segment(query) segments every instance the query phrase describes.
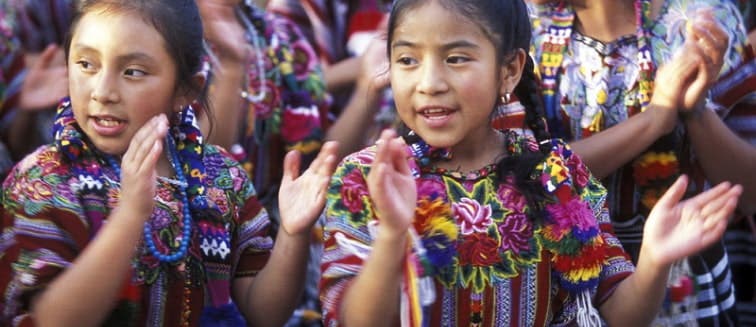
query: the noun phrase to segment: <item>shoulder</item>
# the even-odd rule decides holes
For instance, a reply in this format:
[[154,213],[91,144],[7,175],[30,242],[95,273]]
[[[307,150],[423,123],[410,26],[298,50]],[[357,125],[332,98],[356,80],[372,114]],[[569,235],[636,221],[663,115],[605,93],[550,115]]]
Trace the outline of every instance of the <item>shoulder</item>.
[[566,192],[568,189],[578,193],[582,198],[589,194],[592,196],[601,196],[605,191],[598,180],[595,179],[581,159],[563,139],[552,139],[548,141],[551,147],[550,152],[545,156],[543,162],[537,166],[536,173],[540,174],[540,178],[547,192],[554,194],[558,197],[562,195],[560,192]]
[[3,206],[7,208],[18,206],[23,206],[27,214],[34,215],[48,209],[54,208],[79,212],[80,208],[75,195],[77,188],[84,187],[85,183],[99,183],[94,180],[80,180],[79,176],[75,176],[73,168],[54,145],[46,145],[41,147],[21,160],[11,171],[2,186],[2,198]]

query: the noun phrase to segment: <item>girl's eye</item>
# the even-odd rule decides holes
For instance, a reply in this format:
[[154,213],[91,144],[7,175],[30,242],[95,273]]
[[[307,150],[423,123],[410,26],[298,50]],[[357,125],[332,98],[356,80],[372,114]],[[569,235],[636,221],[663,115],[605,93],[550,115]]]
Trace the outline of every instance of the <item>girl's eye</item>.
[[413,58],[407,57],[402,57],[398,59],[397,58],[397,63],[401,65],[411,65],[415,63],[415,61]]
[[89,62],[85,60],[80,60],[75,63],[80,66],[83,71],[91,71],[94,69],[92,64]]
[[145,76],[147,73],[141,70],[137,69],[129,68],[131,69],[126,69],[124,73],[126,76],[139,77]]
[[469,61],[469,58],[461,56],[451,56],[447,58],[447,62],[451,64],[460,64]]

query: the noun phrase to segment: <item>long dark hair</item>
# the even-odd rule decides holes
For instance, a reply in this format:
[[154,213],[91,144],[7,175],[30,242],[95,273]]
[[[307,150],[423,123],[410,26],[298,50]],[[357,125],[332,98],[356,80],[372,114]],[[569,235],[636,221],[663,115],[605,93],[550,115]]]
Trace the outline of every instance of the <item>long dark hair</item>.
[[207,111],[210,107],[207,92],[207,87],[194,83],[193,76],[202,70],[203,45],[203,29],[199,11],[194,0],[81,0],[77,7],[64,46],[66,63],[68,59],[73,33],[82,17],[87,13],[96,10],[117,13],[123,13],[128,12],[135,13],[153,26],[161,35],[164,40],[166,50],[175,62],[177,74],[176,79],[177,91],[186,94],[192,94],[196,96],[196,100]]
[[[415,8],[430,1],[436,1],[442,6],[477,24],[494,45],[497,52],[497,64],[502,65],[513,57],[521,50],[527,53],[531,43],[531,27],[526,4],[521,0],[483,0],[469,1],[447,0],[396,0],[393,4],[387,32],[387,49],[389,57],[395,28],[407,10]],[[505,181],[508,177],[512,176],[517,187],[526,198],[531,209],[537,214],[541,209],[538,205],[546,193],[539,179],[532,177],[536,165],[542,162],[551,149],[550,137],[544,118],[539,86],[535,74],[535,66],[531,57],[527,56],[521,78],[513,92],[526,109],[525,124],[533,132],[539,147],[538,151],[530,151],[526,144],[521,144],[522,154],[505,156],[497,162],[496,169],[499,183]]]

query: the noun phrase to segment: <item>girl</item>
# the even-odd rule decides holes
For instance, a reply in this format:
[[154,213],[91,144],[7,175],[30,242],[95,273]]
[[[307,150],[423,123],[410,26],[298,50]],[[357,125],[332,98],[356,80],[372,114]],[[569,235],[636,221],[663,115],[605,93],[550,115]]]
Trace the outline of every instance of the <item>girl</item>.
[[209,109],[203,90],[204,80],[201,73],[202,35],[199,12],[194,0],[91,0],[81,2],[66,48],[71,96],[60,105],[55,126],[55,143],[39,149],[16,166],[3,186],[0,285],[4,298],[0,305],[1,325],[58,325],[62,326],[129,325],[170,326],[209,325],[245,325],[239,310],[251,325],[280,326],[289,316],[302,287],[309,240],[309,229],[323,208],[325,187],[335,164],[335,145],[327,144],[308,170],[298,177],[299,156],[294,151],[286,157],[282,187],[282,224],[274,244],[267,233],[269,220],[242,168],[218,147],[204,144],[190,103],[196,100]]
[[[756,106],[746,100],[756,94],[756,61],[747,42],[742,19],[731,1],[707,0],[533,1],[534,56],[542,77],[549,128],[556,136],[568,140],[590,169],[607,187],[610,195],[608,205],[617,234],[627,252],[637,262],[644,222],[656,200],[682,173],[690,174],[693,181],[689,193],[694,194],[703,190],[707,182],[730,181],[743,184],[744,194],[738,205],[741,216],[756,213],[756,181],[752,172],[756,159],[756,150],[747,140],[754,144]],[[696,282],[696,292],[668,302],[659,323],[690,321],[694,316],[686,317],[672,311],[682,309],[694,312],[700,324],[720,326],[737,324],[734,309],[735,295],[747,294],[745,287],[753,287],[753,273],[746,274],[743,288],[733,287],[730,269],[730,260],[742,258],[734,252],[727,256],[723,244],[718,242],[675,268],[688,276],[682,277]],[[690,83],[682,102],[665,101],[678,89],[669,86],[681,81]],[[728,243],[728,249],[753,248],[753,242],[747,237],[741,238],[740,247]]]
[[[368,326],[386,325],[485,326],[601,325],[648,326],[664,297],[663,289],[671,263],[716,241],[722,234],[742,188],[724,183],[697,197],[680,202],[688,180],[683,176],[659,201],[646,226],[640,260],[635,268],[611,231],[605,206],[606,192],[566,144],[549,138],[541,118],[532,60],[526,54],[531,37],[527,9],[523,1],[497,0],[466,2],[446,0],[399,0],[394,3],[388,32],[391,84],[400,117],[411,131],[404,141],[385,131],[378,145],[347,157],[337,169],[329,187],[326,214],[325,252],[322,261],[321,295],[327,325]],[[513,92],[524,104],[535,138],[510,130],[498,131],[488,125],[495,106],[508,101]]]

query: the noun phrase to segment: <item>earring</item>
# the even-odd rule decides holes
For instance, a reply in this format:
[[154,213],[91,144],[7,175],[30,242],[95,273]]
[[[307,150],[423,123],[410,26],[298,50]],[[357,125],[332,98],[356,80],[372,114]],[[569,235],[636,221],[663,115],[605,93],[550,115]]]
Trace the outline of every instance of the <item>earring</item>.
[[511,94],[510,92],[506,92],[501,98],[502,104],[508,104],[510,102],[511,98]]

